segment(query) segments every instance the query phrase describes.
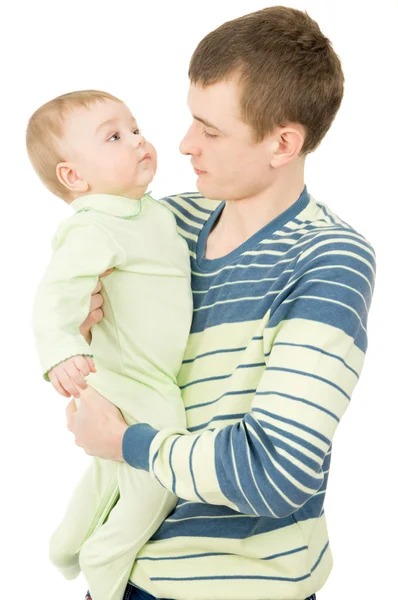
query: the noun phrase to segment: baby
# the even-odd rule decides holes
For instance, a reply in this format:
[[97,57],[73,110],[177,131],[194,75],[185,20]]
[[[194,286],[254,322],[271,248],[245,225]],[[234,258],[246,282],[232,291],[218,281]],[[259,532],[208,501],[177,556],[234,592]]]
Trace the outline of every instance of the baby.
[[[139,131],[136,121],[124,103],[108,93],[90,90],[65,94],[43,105],[30,117],[26,138],[28,154],[35,171],[49,190],[67,202],[75,212],[60,225],[53,240],[53,254],[38,288],[33,308],[33,326],[43,374],[60,394],[77,398],[87,382],[120,409],[127,424],[145,421],[158,430],[177,425],[186,433],[185,415],[177,379],[189,333],[192,315],[189,253],[185,241],[178,235],[173,213],[145,193],[156,172],[156,151]],[[125,463],[94,459],[75,489],[63,520],[50,540],[50,559],[68,579],[74,579],[82,571],[87,580],[93,600],[121,600],[137,553],[175,506],[177,498],[144,471],[133,469]],[[89,346],[79,332],[79,326],[89,312],[90,299],[100,274],[111,268],[115,270],[103,281],[104,319],[92,329],[92,340]]]

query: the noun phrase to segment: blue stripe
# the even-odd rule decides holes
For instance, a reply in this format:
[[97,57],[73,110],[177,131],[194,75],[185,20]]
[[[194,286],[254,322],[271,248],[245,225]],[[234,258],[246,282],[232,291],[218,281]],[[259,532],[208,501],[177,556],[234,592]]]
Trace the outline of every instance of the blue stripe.
[[341,420],[331,411],[315,403],[300,397],[295,397],[295,396],[280,392],[276,390],[269,391],[257,392],[255,394],[259,396],[264,395],[279,396],[288,398],[291,400],[300,402],[304,403],[324,412],[329,415],[333,418],[338,422]]
[[272,347],[279,346],[288,346],[306,348],[338,360],[359,379],[359,373],[352,368],[344,359],[337,355],[312,345],[307,344],[303,344],[283,342],[275,342]]
[[316,561],[311,569],[311,574],[316,569],[323,557],[323,556],[327,549],[329,545],[329,541],[328,541],[321,552],[319,557],[317,561]]
[[[224,509],[224,516],[213,517],[209,516],[201,518],[199,508],[203,506],[202,504],[192,503],[198,509],[192,509],[192,519],[181,521],[173,520],[169,517],[162,524],[151,539],[153,541],[159,541],[168,539],[181,537],[186,538],[191,537],[208,538],[210,531],[212,538],[221,539],[247,539],[253,536],[266,534],[287,527],[296,526],[296,522],[302,522],[315,517],[319,517],[319,511],[311,515],[307,513],[295,519],[292,515],[280,518],[251,516],[238,513],[227,507],[221,507],[212,506],[215,508]],[[233,515],[228,518],[227,515]]]
[[227,349],[222,349],[214,351],[207,352],[196,356],[196,358],[183,360],[182,364],[187,364],[192,363],[201,358],[213,355],[225,353],[231,353],[240,351],[244,351],[247,347],[241,347],[237,348]]
[[327,379],[320,376],[316,375],[303,371],[293,369],[289,368],[275,367],[268,367],[267,371],[279,371],[292,373],[315,379],[333,387],[339,391],[349,402],[351,397],[340,387],[336,384]]
[[166,577],[151,577],[151,581],[187,581],[210,580],[208,581],[217,580],[264,580],[283,581],[296,582],[301,581],[310,577],[310,573],[300,577],[292,578],[271,576],[249,575],[236,575],[208,576],[182,577],[178,578]]
[[204,502],[206,502],[204,498],[200,495],[197,489],[194,473],[192,466],[192,458],[194,449],[196,445],[200,438],[199,439],[199,435],[195,440],[191,448],[191,449],[189,457],[189,464],[190,472],[195,492],[200,500]]
[[196,287],[192,290],[194,294],[220,293],[224,293],[229,289],[231,294],[236,290],[244,290],[243,286],[247,285],[251,287],[256,286],[261,290],[264,289],[266,290],[277,282],[279,284],[283,281],[288,282],[288,277],[283,278],[283,275],[289,275],[289,273],[293,273],[293,269],[287,269],[282,263],[280,266],[280,273],[273,269],[274,277],[258,277],[254,279],[252,277],[251,265],[246,268],[242,271],[242,265],[240,271],[238,265],[230,267],[224,273],[228,280],[218,282],[213,285],[212,279],[208,277],[203,277],[195,279],[195,283]]
[[261,558],[261,560],[271,560],[284,556],[288,556],[308,549],[308,545],[305,545],[295,549],[279,553],[266,557]]
[[319,465],[313,458],[309,457],[302,452],[296,448],[294,448],[285,442],[274,436],[268,434],[268,436],[275,447],[285,450],[289,454],[307,466],[311,469],[315,471],[319,471]]
[[329,446],[332,442],[327,437],[317,431],[294,420],[283,417],[270,412],[260,408],[254,407],[252,412],[258,412],[267,416],[271,417],[276,420],[292,425],[312,435],[325,443]]
[[330,469],[331,461],[331,452],[328,452],[325,456],[324,461],[322,466],[322,470],[324,471],[328,471]]
[[214,505],[192,501],[188,501],[182,506],[177,506],[169,518],[176,521],[193,517],[205,517],[220,518],[222,519],[227,516],[229,517],[242,516],[231,508],[221,505]]
[[232,419],[241,419],[248,413],[237,413],[233,414],[230,414],[216,415],[212,417],[212,419],[205,423],[195,426],[188,428],[188,429],[191,433],[203,428],[215,421],[227,420]]
[[317,203],[316,203],[318,208],[322,211],[326,219],[330,220],[332,223],[336,223],[336,221],[331,214],[327,211],[325,206],[321,204]]
[[[194,527],[194,523],[198,520],[202,522],[203,531],[203,535],[214,527],[218,529],[240,527],[241,520],[246,517],[250,520],[245,520],[246,527],[255,528],[251,535],[262,532],[273,531],[275,523],[280,521],[283,526],[291,525],[297,521],[305,520],[308,518],[318,517],[323,503],[323,498],[320,506],[318,500],[320,496],[312,496],[303,506],[287,517],[283,517],[276,520],[272,517],[242,514],[224,505],[212,505],[197,501],[195,502],[188,501],[180,508],[176,507],[167,520],[178,526],[185,523],[188,527]],[[244,529],[243,538],[249,535],[248,530]]]
[[[291,286],[294,291],[291,295],[291,299],[299,297],[305,289],[311,290],[316,284],[316,296],[323,300],[328,298],[338,300],[349,306],[356,308],[359,313],[368,311],[370,302],[370,297],[367,304],[366,299],[371,289],[370,281],[366,278],[367,290],[363,289],[365,282],[358,272],[355,278],[352,272],[348,272],[340,267],[329,268],[329,274],[323,267],[318,275],[312,272],[319,269],[313,269],[296,280],[292,280]],[[329,279],[324,279],[327,275]]]
[[231,377],[231,373],[226,375],[209,377],[210,378],[205,378],[193,381],[184,385],[180,386],[180,390],[186,389],[186,388],[199,383],[204,383],[206,382],[219,380],[226,379],[230,377]]
[[181,560],[193,558],[199,558],[213,556],[235,556],[235,554],[231,553],[216,552],[212,553],[208,552],[209,553],[200,553],[196,554],[182,555],[170,557],[144,557],[135,559],[138,561],[160,561],[177,560]]
[[[192,333],[197,333],[203,331],[208,328],[217,326],[223,324],[247,322],[249,320],[260,320],[264,318],[271,306],[274,299],[270,293],[261,299],[255,298],[254,300],[248,299],[237,299],[229,303],[216,305],[211,308],[205,308],[202,310],[194,312],[193,320],[191,330]],[[194,300],[198,298],[195,295]]]
[[[205,558],[215,556],[236,556],[236,553],[218,552],[208,552],[202,553],[183,555],[179,555],[170,557],[144,557],[135,559],[138,561],[160,561],[181,560],[195,558]],[[308,549],[308,546],[303,546],[287,551],[260,558],[259,560],[267,561],[268,560],[273,560],[280,557],[284,556],[288,556]]]
[[196,229],[198,233],[205,221],[205,219],[202,219],[193,214],[188,212],[181,204],[176,202],[173,200],[169,199],[167,203],[167,204],[172,206],[177,210],[186,218],[197,223],[200,226]]
[[172,464],[172,456],[174,447],[176,443],[180,438],[181,437],[176,437],[176,439],[172,442],[170,450],[169,459],[169,466],[171,471],[172,477],[172,491],[175,495],[176,493],[176,478],[174,470]]
[[[184,233],[188,233],[194,236],[197,238],[200,230],[193,226],[187,223],[178,217],[178,215],[174,215],[175,218],[177,223],[178,228],[181,230],[180,233],[184,238],[187,242],[191,240],[188,238],[184,235]],[[194,241],[194,245],[193,249],[197,248],[196,247],[196,238]]]
[[190,406],[186,406],[185,409],[187,411],[194,409],[199,408],[213,404],[217,402],[223,398],[229,396],[239,395],[252,394],[256,393],[256,389],[249,389],[247,390],[231,391],[223,394],[214,400],[212,400],[208,402]]
[[[201,212],[202,212],[206,215],[211,215],[214,210],[207,209],[195,202],[190,198],[189,201],[186,197],[182,199],[188,201],[191,206],[195,209]],[[200,195],[199,198],[202,198]]]
[[[300,445],[319,457],[323,459],[324,453],[321,449],[300,437],[289,432],[265,421],[258,419],[259,424],[263,426],[264,429],[270,430]],[[252,412],[257,412],[254,408]],[[317,470],[319,470],[319,465],[317,465]]]
[[[330,325],[339,329],[354,339],[355,343],[362,352],[366,352],[367,344],[366,335],[359,323],[359,320],[347,306],[328,302],[327,298],[322,298],[318,297],[312,298],[305,294],[297,298],[291,298],[290,307],[286,311],[285,319],[306,319],[310,321],[317,321],[326,325]],[[267,327],[276,327],[280,322],[280,317],[276,320],[270,320]],[[365,316],[363,311],[361,315]],[[366,322],[361,324],[365,326]]]

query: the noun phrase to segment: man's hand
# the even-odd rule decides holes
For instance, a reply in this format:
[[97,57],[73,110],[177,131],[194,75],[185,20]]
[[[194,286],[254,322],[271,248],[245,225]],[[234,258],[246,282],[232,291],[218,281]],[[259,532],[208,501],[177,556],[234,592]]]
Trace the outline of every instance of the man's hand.
[[67,427],[75,436],[75,444],[83,448],[88,455],[116,461],[123,461],[122,448],[122,442],[124,434],[128,426],[119,410],[106,399],[90,386],[83,390],[77,408],[74,398],[70,401],[66,409]]
[[84,377],[97,371],[91,357],[78,355],[67,359],[54,367],[48,372],[48,376],[53,386],[60,395],[67,397],[73,396],[77,398],[81,397],[79,388],[82,390],[87,388],[87,384]]
[[[97,285],[93,291],[91,297],[90,307],[90,311],[87,317],[81,325],[79,329],[81,334],[89,345],[91,342],[91,332],[90,330],[94,324],[99,323],[104,316],[101,307],[103,303],[103,298],[100,292],[102,288],[102,284],[99,278]],[[109,269],[99,276],[100,278],[108,275],[115,269],[111,268],[113,269]]]

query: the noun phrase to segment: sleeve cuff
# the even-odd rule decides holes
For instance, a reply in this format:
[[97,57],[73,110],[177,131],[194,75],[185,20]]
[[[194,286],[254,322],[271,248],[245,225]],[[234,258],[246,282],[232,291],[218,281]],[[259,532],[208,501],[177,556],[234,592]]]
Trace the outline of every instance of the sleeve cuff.
[[[87,349],[87,345],[79,347],[77,347],[72,350],[69,348],[68,350],[62,351],[62,348],[58,350],[58,356],[50,362],[48,362],[42,366],[43,377],[47,382],[51,382],[48,374],[51,369],[68,359],[77,356],[86,356],[94,358],[94,354]],[[50,364],[52,366],[47,366]]]
[[131,466],[138,469],[149,471],[149,465],[150,447],[153,440],[159,432],[146,423],[138,423],[128,427],[124,434],[122,442],[122,454],[125,461]]

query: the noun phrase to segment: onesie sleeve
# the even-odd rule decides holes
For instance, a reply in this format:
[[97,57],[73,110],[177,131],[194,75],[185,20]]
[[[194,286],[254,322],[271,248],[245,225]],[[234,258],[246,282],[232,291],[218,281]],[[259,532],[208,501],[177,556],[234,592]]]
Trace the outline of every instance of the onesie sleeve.
[[93,356],[89,346],[79,331],[80,325],[88,315],[92,293],[97,283],[99,275],[111,267],[119,267],[125,260],[124,252],[103,225],[95,222],[89,222],[77,214],[61,225],[53,239],[52,246],[53,254],[37,289],[33,305],[33,329],[39,358],[44,379],[49,381],[48,372],[55,366],[68,358],[78,355]]

